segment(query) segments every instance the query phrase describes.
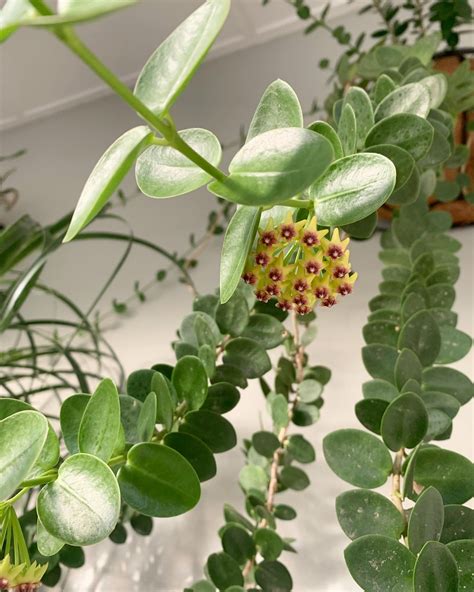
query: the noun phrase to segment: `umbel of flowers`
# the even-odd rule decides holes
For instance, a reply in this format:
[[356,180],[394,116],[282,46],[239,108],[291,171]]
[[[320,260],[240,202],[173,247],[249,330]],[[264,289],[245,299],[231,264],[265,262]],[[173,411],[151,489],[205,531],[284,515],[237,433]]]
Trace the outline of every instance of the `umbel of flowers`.
[[288,213],[286,218],[282,224],[275,225],[271,217],[264,228],[259,230],[258,239],[249,255],[243,276],[245,282],[254,286],[257,299],[266,303],[272,298],[276,298],[276,306],[286,311],[294,310],[301,315],[309,314],[319,302],[322,306],[330,307],[337,303],[337,296],[344,296],[351,293],[358,274],[352,272],[347,248],[350,238],[341,239],[337,227],[330,236],[328,229],[318,230],[316,216],[308,220],[294,222],[292,214]]

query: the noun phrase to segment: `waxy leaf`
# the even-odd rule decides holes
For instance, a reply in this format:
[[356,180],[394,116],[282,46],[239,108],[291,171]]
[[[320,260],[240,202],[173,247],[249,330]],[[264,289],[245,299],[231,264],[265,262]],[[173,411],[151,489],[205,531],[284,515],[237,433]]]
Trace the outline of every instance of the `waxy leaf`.
[[396,170],[392,162],[380,154],[354,154],[341,159],[331,164],[327,170],[310,188],[310,197],[315,201],[315,212],[319,223],[326,226],[350,224],[367,217],[385,203],[394,188],[396,180]]
[[265,560],[259,563],[255,571],[255,582],[264,590],[272,591],[273,590],[280,592],[290,592],[293,588],[293,584],[291,576],[286,567],[281,562]]
[[381,432],[381,424],[384,413],[388,406],[389,402],[378,398],[365,398],[362,400],[357,402],[355,406],[355,412],[358,419],[362,425],[371,431],[379,435]]
[[419,84],[425,87],[429,94],[430,100],[430,109],[437,109],[443,101],[446,95],[448,88],[448,84],[444,74],[438,73],[421,79],[418,84]]
[[405,385],[407,381],[411,379],[415,380],[419,383],[421,383],[422,377],[422,366],[416,354],[410,349],[404,348],[400,353],[395,366],[395,382],[399,390]]
[[344,155],[347,156],[356,153],[357,143],[357,124],[354,110],[350,104],[343,104],[341,115],[338,122],[338,133],[343,149]]
[[424,119],[416,115],[403,113],[391,116],[378,122],[369,133],[366,139],[366,147],[375,146],[381,144],[392,144],[404,149],[417,161],[427,154],[433,141],[434,131],[432,126]]
[[257,313],[250,316],[247,324],[241,336],[254,340],[267,350],[275,347],[279,345],[283,342],[284,334],[285,329],[281,322],[274,317],[267,314],[263,314]]
[[199,409],[203,404],[207,396],[208,388],[208,380],[206,371],[200,359],[194,356],[183,356],[177,363],[173,371],[172,378],[172,382],[178,395],[179,400],[187,402],[189,408],[193,410]]
[[[415,162],[411,155],[404,149],[394,145],[384,144],[373,146],[366,150],[372,153],[377,153],[382,155],[389,159],[394,165],[396,169],[396,182],[394,188],[394,193],[406,185],[409,181],[415,168]],[[390,197],[390,203],[393,203],[393,193]],[[419,175],[417,177],[419,181]]]
[[314,448],[311,443],[302,436],[303,435],[295,434],[289,437],[287,445],[287,449],[290,455],[297,461],[301,463],[310,463],[315,461],[316,455]]
[[301,469],[297,467],[291,465],[283,467],[280,473],[280,482],[286,487],[293,490],[300,491],[304,489],[310,485],[310,480],[306,473]]
[[369,374],[374,378],[378,379],[382,379],[390,383],[394,384],[394,368],[398,357],[398,353],[397,349],[391,346],[380,344],[371,344],[362,348],[362,356],[364,365]]
[[235,292],[232,296],[226,303],[218,305],[215,314],[215,318],[221,332],[235,337],[241,335],[247,325],[249,318],[249,308],[245,299],[241,294]]
[[36,539],[38,551],[44,556],[47,557],[55,555],[62,549],[65,543],[59,539],[56,538],[49,533],[42,524],[40,519],[38,517],[37,524]]
[[443,527],[444,519],[444,511],[443,500],[439,492],[434,487],[428,487],[420,496],[411,512],[408,527],[408,537],[409,547],[412,552],[417,555],[421,550],[425,543],[429,541],[439,541]]
[[429,590],[431,592],[458,592],[458,570],[456,560],[448,548],[441,543],[435,541],[431,541],[426,543],[416,561],[414,576],[414,592],[425,592]]
[[395,89],[380,102],[375,112],[375,120],[379,121],[399,113],[409,113],[424,118],[428,115],[430,108],[430,95],[427,89],[421,84],[414,82]]
[[65,237],[64,242],[70,241],[88,224],[98,215],[127,173],[140,153],[151,141],[153,134],[147,126],[139,126],[127,131],[108,148],[94,168],[83,189]]
[[155,372],[152,378],[150,387],[151,391],[155,393],[156,397],[156,422],[162,424],[169,431],[173,425],[174,407],[171,391],[171,385],[165,377],[159,372]]
[[170,36],[165,40],[151,56],[142,70],[137,80],[134,93],[152,111],[157,114],[166,113],[187,85],[214,42],[227,17],[230,7],[230,0],[207,0],[172,32]]
[[223,360],[225,364],[229,364],[238,368],[242,371],[246,378],[257,378],[267,373],[271,368],[271,362],[268,355],[261,345],[251,339],[244,337],[239,337],[228,342],[226,346]]
[[447,547],[453,556],[456,562],[458,571],[458,592],[470,592],[474,587],[474,540],[460,540],[449,543]]
[[219,414],[224,414],[232,410],[238,403],[240,399],[240,394],[237,388],[233,384],[226,382],[218,382],[211,385],[208,389],[208,393],[205,401],[201,409],[206,409]]
[[244,565],[248,559],[252,558],[256,553],[256,549],[254,541],[247,531],[240,524],[230,524],[224,528],[222,535],[222,544],[224,551],[239,563],[239,565]]
[[124,501],[137,511],[148,516],[161,517],[175,516],[188,511],[196,505],[200,497],[200,486],[198,476],[189,462],[179,453],[167,446],[151,443],[144,443],[133,446],[128,452],[126,464],[122,466],[118,474],[118,480]]
[[356,145],[359,149],[363,147],[367,134],[374,124],[374,115],[371,101],[366,92],[361,88],[352,86],[345,94],[343,104],[351,106],[355,115],[356,125]]
[[[34,478],[55,466],[59,459],[60,450],[59,449],[59,440],[52,426],[48,423],[48,431],[47,436],[40,454],[28,475],[28,479]],[[29,404],[23,401],[16,399],[0,398],[0,421],[20,411],[30,410],[34,411],[34,408]]]
[[454,452],[433,447],[425,447],[419,450],[415,464],[414,477],[415,482],[425,487],[434,486],[441,494],[445,504],[462,504],[469,500],[474,494],[474,465],[470,460]]
[[402,394],[391,402],[387,408],[383,416],[381,426],[381,435],[386,445],[393,451],[397,451],[403,448],[413,448],[422,441],[428,429],[428,414],[422,400],[417,394],[408,392]]
[[326,138],[331,144],[334,152],[334,156],[335,160],[341,159],[344,155],[343,149],[340,138],[335,130],[331,125],[324,121],[316,121],[308,126],[308,129],[318,133]]
[[100,459],[89,454],[79,453],[67,458],[60,467],[57,480],[43,487],[37,499],[37,511],[42,524],[51,535],[71,545],[88,545],[96,543],[107,537],[114,529],[119,517],[120,507],[120,492],[115,476],[109,467]]
[[146,442],[152,439],[155,427],[157,414],[157,398],[155,393],[151,391],[145,400],[138,416],[137,431],[140,440]]
[[117,440],[120,424],[120,405],[117,390],[113,382],[109,379],[104,379],[99,384],[96,390],[88,402],[81,420],[78,436],[78,443],[80,452],[87,453],[106,461],[112,456]]
[[220,298],[222,303],[226,303],[231,297],[240,282],[247,258],[249,252],[254,240],[258,227],[262,209],[248,206],[238,207],[227,228],[221,252],[220,275]]
[[208,480],[214,477],[216,473],[216,463],[213,454],[206,444],[194,436],[190,434],[179,432],[173,432],[166,435],[164,439],[164,443],[178,452],[189,462],[196,472],[201,482]]
[[60,413],[60,418],[61,430],[64,441],[68,450],[71,454],[75,454],[79,452],[79,448],[78,437],[80,425],[86,407],[90,399],[90,395],[86,394],[75,394],[66,399],[61,406]]
[[356,486],[371,489],[383,485],[392,469],[392,460],[389,452],[383,443],[376,437],[360,430],[352,429],[342,429],[331,433],[324,438],[323,443],[324,454],[329,467],[341,478]]
[[268,477],[266,471],[260,466],[249,464],[243,467],[239,473],[239,483],[245,492],[254,491],[265,492],[268,486]]
[[246,140],[248,142],[256,136],[273,129],[280,128],[303,127],[303,116],[300,104],[296,94],[289,84],[282,80],[278,79],[271,83],[266,89],[255,112],[249,127]]
[[210,554],[207,562],[207,571],[211,580],[219,590],[226,590],[232,586],[243,586],[244,581],[240,567],[236,560],[225,552]]
[[461,505],[452,504],[444,506],[444,521],[442,533],[439,541],[446,544],[456,540],[469,539],[474,539],[474,509],[469,508]]
[[441,341],[441,345],[438,356],[435,363],[444,364],[455,362],[466,356],[469,352],[472,346],[472,338],[467,334],[451,326],[440,327]]
[[392,502],[381,494],[365,489],[358,489],[342,493],[336,499],[336,511],[339,524],[347,536],[352,540],[368,534],[377,534],[392,538],[398,541],[405,528],[405,522],[401,514]]
[[393,400],[400,393],[394,385],[387,381],[382,379],[375,379],[362,384],[363,394],[364,398],[369,399],[380,399],[389,402]]
[[444,367],[431,367],[425,369],[422,376],[423,386],[423,390],[432,390],[447,393],[453,396],[463,405],[470,401],[474,394],[474,386],[471,380],[459,371],[452,368]]
[[241,148],[229,165],[230,175],[224,183],[214,181],[208,186],[209,190],[221,197],[244,205],[259,206],[267,206],[281,202],[294,196],[306,189],[324,172],[333,159],[333,151],[330,142],[324,137],[310,130],[302,128],[281,128],[268,131],[255,137]]
[[344,552],[346,563],[353,578],[366,592],[387,592],[393,590],[399,592],[413,592],[412,580],[415,563],[415,557],[405,546],[391,538],[380,535],[366,535],[357,539],[346,548]]
[[440,330],[437,325],[432,315],[427,311],[422,310],[413,315],[405,324],[400,333],[398,344],[399,349],[408,348],[413,350],[424,367],[431,365],[437,358],[440,352],[441,342]]
[[45,417],[36,411],[25,410],[13,414],[0,421],[0,501],[7,499],[15,490],[22,481],[26,479],[41,453],[48,434],[48,423]]
[[223,417],[211,411],[202,410],[186,413],[185,420],[179,427],[179,431],[190,434],[201,440],[215,453],[224,452],[234,447],[237,441],[235,431],[232,425]]
[[[145,195],[155,198],[167,198],[185,194],[195,190],[204,185],[211,180],[211,176],[196,165],[180,152],[170,146],[153,145],[148,147],[138,158],[135,169],[137,185]],[[218,167],[222,154],[221,145],[215,135],[205,129],[193,128],[178,132],[181,138],[185,141],[199,154],[212,164]]]

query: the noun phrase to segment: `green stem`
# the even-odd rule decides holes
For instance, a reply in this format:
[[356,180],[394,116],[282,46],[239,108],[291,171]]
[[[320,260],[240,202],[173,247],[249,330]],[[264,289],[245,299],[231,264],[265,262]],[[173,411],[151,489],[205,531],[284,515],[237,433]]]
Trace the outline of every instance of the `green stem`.
[[126,462],[126,455],[120,455],[110,459],[108,462],[109,467],[111,467]]
[[221,170],[215,167],[198,153],[181,138],[172,124],[168,121],[154,114],[120,79],[115,76],[81,40],[70,27],[60,27],[55,33],[57,37],[109,86],[116,93],[166,139],[168,144],[180,152],[215,179],[221,182],[225,182],[226,176]]
[[25,481],[21,483],[20,487],[25,488],[26,490],[37,485],[45,484],[53,481],[57,479],[58,473],[57,469],[53,469],[36,478]]
[[24,487],[16,494],[12,497],[2,502],[2,505],[12,505],[25,494],[29,491],[29,487]]
[[277,205],[284,206],[286,206],[290,207],[299,208],[311,209],[313,206],[313,202],[310,200],[294,199],[294,198],[282,202]]

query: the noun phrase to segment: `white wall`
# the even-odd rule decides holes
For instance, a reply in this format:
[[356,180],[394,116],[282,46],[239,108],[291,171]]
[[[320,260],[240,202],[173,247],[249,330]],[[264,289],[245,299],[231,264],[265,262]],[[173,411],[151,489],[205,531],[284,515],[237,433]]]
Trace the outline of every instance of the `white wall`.
[[[361,383],[368,379],[360,359],[361,331],[367,315],[367,302],[380,280],[380,265],[377,259],[378,239],[352,245],[353,265],[361,274],[355,293],[335,309],[320,312],[319,339],[308,349],[313,363],[331,366],[334,377],[328,386],[321,421],[303,432],[316,446],[319,461],[308,468],[312,486],[302,494],[286,493],[281,498],[297,508],[300,518],[281,527],[285,535],[295,537],[298,555],[284,557],[295,579],[295,592],[349,592],[357,590],[345,567],[342,552],[347,542],[337,523],[334,510],[334,496],[350,487],[333,475],[324,462],[320,443],[325,434],[339,427],[358,426],[352,407],[361,396]],[[89,549],[87,568],[71,573],[62,589],[72,592],[107,592],[113,591],[177,592],[202,574],[202,565],[210,552],[220,549],[216,531],[222,522],[222,504],[227,501],[242,507],[237,478],[242,458],[238,449],[219,456],[218,476],[204,486],[201,504],[189,514],[175,519],[155,520],[154,536],[144,539],[133,537],[133,543],[124,549],[105,543]],[[103,150],[126,129],[138,123],[133,114],[117,98],[106,98],[5,133],[2,138],[2,153],[26,147],[29,153],[18,163],[19,171],[14,178],[22,198],[9,219],[26,212],[46,224],[73,207],[86,177]],[[316,65],[321,57],[335,54],[335,45],[323,33],[307,37],[297,34],[205,64],[173,111],[179,127],[203,126],[215,132],[225,144],[237,138],[240,124],[248,122],[264,88],[277,77],[287,80],[299,93],[304,109],[308,108],[314,96],[324,97],[330,87]],[[156,289],[153,299],[138,308],[135,315],[109,333],[109,337],[129,371],[155,363],[174,360],[169,344],[182,317],[190,310],[191,296],[173,280]],[[121,212],[138,235],[153,239],[172,251],[186,247],[188,234],[202,228],[215,201],[203,189],[190,196],[158,202],[140,196]],[[120,251],[113,245],[73,244],[64,247],[47,269],[44,278],[65,291],[85,307]],[[460,329],[472,332],[472,258],[473,228],[453,232],[464,246],[456,307]],[[103,305],[113,296],[127,297],[136,278],[145,282],[164,264],[155,257],[136,249]],[[240,406],[229,415],[242,439],[259,428],[260,415],[268,428],[262,398],[254,384],[242,394]],[[203,291],[212,289],[218,282],[219,245],[217,240],[205,255],[195,275],[198,285]],[[472,457],[472,411],[464,407],[456,420],[454,435],[448,446]],[[43,301],[37,301],[35,313],[50,314]],[[468,373],[470,363],[466,360],[455,366]],[[24,92],[34,92],[34,87],[25,81]],[[134,180],[130,177],[125,185],[131,189]]]

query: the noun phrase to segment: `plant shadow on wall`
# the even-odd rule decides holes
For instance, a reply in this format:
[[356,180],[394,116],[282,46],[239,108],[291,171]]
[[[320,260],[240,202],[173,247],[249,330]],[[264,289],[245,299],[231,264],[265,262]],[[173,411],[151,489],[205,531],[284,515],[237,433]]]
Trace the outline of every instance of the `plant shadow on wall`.
[[[325,438],[324,449],[329,467],[359,489],[337,499],[338,518],[352,542],[346,550],[346,562],[356,582],[369,592],[455,591],[472,589],[472,513],[464,504],[472,496],[473,468],[470,461],[431,442],[448,438],[458,408],[472,399],[472,382],[446,365],[468,354],[472,340],[456,327],[457,316],[452,312],[459,243],[447,234],[452,222],[447,212],[429,212],[427,203],[446,162],[456,150],[453,141],[453,114],[445,110],[449,81],[428,69],[441,37],[431,36],[397,49],[398,63],[380,68],[364,86],[350,86],[335,104],[331,123],[317,120],[305,128],[298,97],[288,84],[277,80],[266,89],[251,122],[245,143],[232,159],[228,174],[220,169],[221,145],[212,132],[200,129],[177,130],[169,112],[221,30],[230,6],[229,0],[208,0],[174,31],[150,57],[132,92],[82,43],[72,26],[133,2],[60,2],[57,15],[41,0],[8,1],[2,13],[2,40],[21,26],[45,27],[108,84],[146,123],[126,132],[106,151],[88,178],[63,240],[68,241],[92,234],[84,228],[98,216],[134,163],[138,186],[148,196],[160,199],[188,193],[205,185],[225,203],[238,204],[224,235],[219,292],[195,297],[192,312],[182,320],[174,346],[176,365],[159,364],[130,373],[123,388],[101,373],[96,389],[82,388],[63,401],[59,415],[63,447],[44,414],[15,396],[0,399],[0,551],[0,586],[26,592],[59,579],[61,565],[72,565],[83,547],[110,537],[117,543],[125,542],[127,521],[144,534],[151,530],[151,517],[163,518],[185,513],[199,503],[201,484],[216,473],[215,456],[236,445],[237,433],[224,415],[236,406],[249,379],[259,379],[273,427],[244,442],[245,464],[239,475],[247,516],[229,505],[224,508],[225,525],[219,531],[223,550],[208,557],[204,579],[186,589],[195,592],[258,590],[277,592],[293,590],[293,580],[283,561],[283,552],[294,552],[293,541],[278,534],[281,521],[295,519],[296,511],[276,498],[287,489],[304,490],[310,482],[301,465],[314,461],[314,449],[306,437],[292,430],[317,422],[330,370],[310,364],[305,348],[314,338],[314,306],[330,307],[352,291],[357,275],[350,269],[348,238],[369,238],[377,227],[377,209],[388,201],[398,205],[390,230],[383,235],[381,258],[386,266],[380,295],[370,300],[371,315],[364,331],[363,361],[374,380],[364,385],[364,400],[356,406],[357,417],[374,435],[358,430],[340,430]],[[46,232],[45,251],[3,298],[4,328],[16,321],[24,287],[34,287],[49,249],[62,241],[64,227],[54,236]],[[21,259],[21,222],[3,233],[1,247],[11,250],[12,266]],[[273,368],[267,351],[281,346],[272,389],[266,376]],[[36,503],[21,525],[15,512],[24,498]],[[371,491],[391,477],[393,502]],[[407,498],[416,502],[409,516],[402,503]],[[423,75],[410,75],[422,67]]]

